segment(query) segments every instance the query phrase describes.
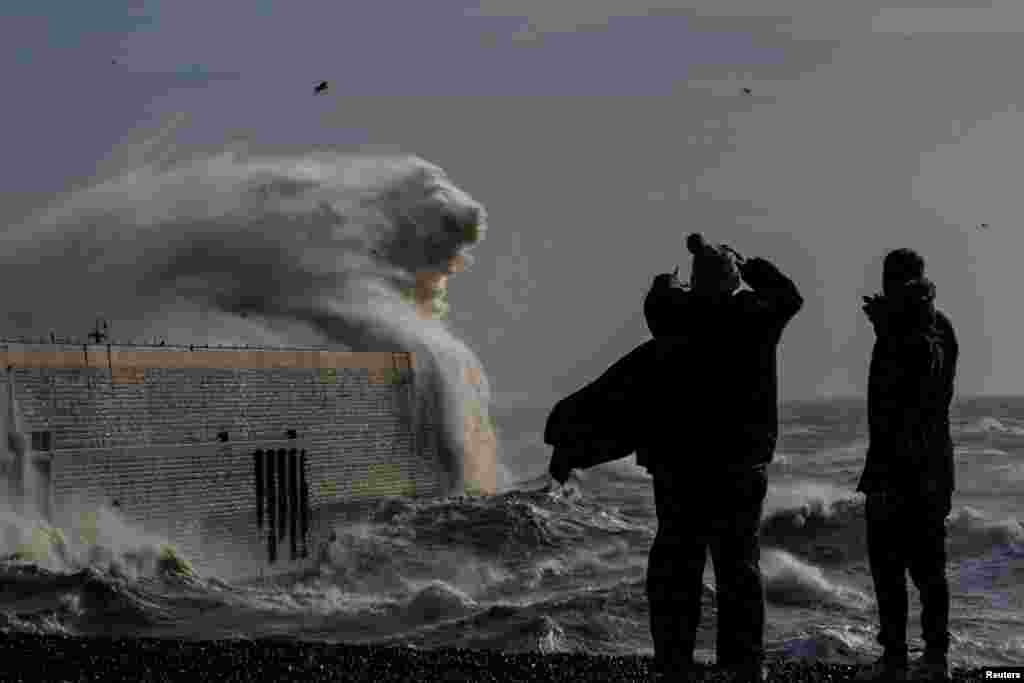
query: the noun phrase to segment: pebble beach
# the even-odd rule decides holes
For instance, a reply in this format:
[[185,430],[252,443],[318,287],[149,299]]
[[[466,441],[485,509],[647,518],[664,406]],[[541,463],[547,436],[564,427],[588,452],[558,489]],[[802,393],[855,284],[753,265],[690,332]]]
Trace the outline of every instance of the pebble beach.
[[[514,654],[485,650],[454,649],[420,650],[404,647],[355,646],[330,643],[264,640],[225,640],[201,641],[180,639],[76,637],[8,633],[0,636],[0,680],[10,683],[37,681],[71,682],[184,681],[195,683],[207,681],[285,681],[406,682],[428,683],[436,681],[547,683],[594,681],[609,683],[652,681],[650,656],[615,657],[580,654]],[[800,683],[853,681],[858,668],[852,665],[780,659],[769,661],[769,681]],[[991,681],[983,669],[952,669],[951,681]],[[708,664],[698,674],[697,681],[729,681],[727,673]]]

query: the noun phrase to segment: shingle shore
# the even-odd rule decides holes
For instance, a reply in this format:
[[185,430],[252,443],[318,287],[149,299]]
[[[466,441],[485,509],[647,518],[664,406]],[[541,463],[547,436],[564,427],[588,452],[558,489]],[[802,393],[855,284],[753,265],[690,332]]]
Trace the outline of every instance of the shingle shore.
[[[449,681],[547,683],[593,681],[626,683],[650,680],[650,658],[642,656],[613,657],[578,654],[512,654],[495,651],[455,649],[424,650],[297,641],[253,640],[194,641],[146,638],[117,639],[93,637],[67,637],[9,633],[0,635],[0,680],[9,683],[33,681],[102,682],[135,681],[283,681],[408,682],[425,683]],[[770,663],[770,680],[790,683],[852,681],[857,668],[848,665],[780,660]],[[954,670],[952,681],[984,681],[980,670]],[[725,674],[710,665],[703,670],[705,681],[729,680]]]

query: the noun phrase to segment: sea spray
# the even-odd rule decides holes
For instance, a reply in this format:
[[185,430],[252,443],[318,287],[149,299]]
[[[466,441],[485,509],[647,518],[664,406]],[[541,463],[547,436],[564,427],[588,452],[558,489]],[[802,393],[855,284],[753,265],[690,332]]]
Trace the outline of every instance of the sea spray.
[[62,506],[54,520],[47,520],[35,515],[26,515],[9,505],[0,505],[0,573],[8,582],[17,580],[23,590],[28,588],[25,571],[33,572],[40,587],[78,586],[80,580],[137,580],[146,577],[172,581],[178,583],[194,583],[200,580],[199,574],[188,558],[163,537],[145,532],[122,519],[115,510],[73,499]]
[[412,351],[416,356],[419,420],[436,426],[445,494],[492,493],[498,488],[498,442],[489,416],[490,386],[478,357],[444,325],[448,278],[471,265],[470,249],[485,236],[486,211],[436,166],[414,156],[349,154],[321,149],[263,155],[241,142],[217,152],[158,154],[147,141],[144,155],[90,186],[75,191],[0,235],[0,279],[8,292],[0,311],[12,326],[6,333],[43,336],[48,330],[85,331],[102,312],[118,340],[163,339],[173,343],[288,345],[316,341],[360,351]]

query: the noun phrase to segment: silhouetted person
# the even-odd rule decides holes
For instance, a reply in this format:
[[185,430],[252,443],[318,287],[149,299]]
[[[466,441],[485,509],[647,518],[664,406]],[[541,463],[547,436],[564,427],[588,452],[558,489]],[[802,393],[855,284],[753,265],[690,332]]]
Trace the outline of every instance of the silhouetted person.
[[[784,328],[804,304],[795,284],[764,258],[745,260],[729,247],[707,245],[699,235],[689,235],[686,245],[694,257],[689,291],[670,277],[655,281],[644,307],[650,330],[670,342],[661,355],[660,424],[653,426],[637,458],[653,475],[659,529],[650,554],[647,583],[656,668],[674,677],[691,668],[701,613],[702,577],[709,547],[714,565],[719,621],[716,646],[718,664],[735,672],[737,681],[763,680],[764,593],[759,565],[758,532],[767,485],[765,467],[773,458],[778,431],[776,350]],[[738,291],[742,279],[751,289]]]
[[328,88],[328,81],[321,81],[315,88],[315,94],[319,94],[325,92]]
[[953,396],[958,346],[950,319],[934,308],[935,286],[924,277],[924,260],[910,249],[896,249],[885,257],[883,268],[883,294],[864,298],[864,310],[877,333],[869,370],[868,402],[869,444],[864,471],[857,490],[866,494],[867,539],[870,565],[876,592],[880,623],[878,639],[884,650],[883,656],[860,680],[901,680],[908,674],[906,637],[908,613],[907,570],[919,591],[922,605],[921,619],[926,652],[914,665],[914,674],[943,677],[947,674],[949,592],[946,574],[945,519],[950,512],[954,485],[954,459],[948,412]]

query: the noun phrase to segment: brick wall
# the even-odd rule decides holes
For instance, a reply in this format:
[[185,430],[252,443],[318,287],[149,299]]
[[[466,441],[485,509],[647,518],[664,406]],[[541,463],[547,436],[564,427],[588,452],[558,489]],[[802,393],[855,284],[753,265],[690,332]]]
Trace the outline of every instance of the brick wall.
[[[390,495],[428,496],[442,494],[434,431],[429,414],[416,409],[415,360],[407,354],[334,352],[306,350],[254,350],[0,344],[0,365],[10,373],[24,433],[50,431],[52,501],[56,507],[75,496],[108,502],[117,498],[125,517],[170,534],[184,546],[195,548],[199,538],[217,547],[222,560],[231,555],[229,543],[261,543],[255,524],[256,499],[253,454],[256,449],[279,443],[288,429],[296,431],[298,439],[285,445],[306,449],[310,506],[314,511],[330,504]],[[228,442],[217,441],[219,432],[228,432]]]

